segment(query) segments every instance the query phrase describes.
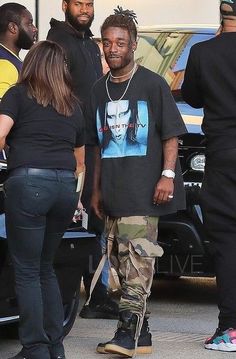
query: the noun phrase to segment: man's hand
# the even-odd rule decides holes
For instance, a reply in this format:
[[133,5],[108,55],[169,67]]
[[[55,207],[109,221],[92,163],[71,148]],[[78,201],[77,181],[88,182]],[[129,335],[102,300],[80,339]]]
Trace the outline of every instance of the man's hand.
[[[169,178],[165,176],[162,175],[157,183],[155,187],[155,190],[153,198],[153,204],[157,205],[162,204],[163,204],[172,200],[173,198],[174,186],[174,182],[173,178]],[[163,166],[163,170],[170,170],[174,172],[175,170],[176,161],[178,153],[178,139],[177,137],[173,137],[163,141],[163,157],[164,161]]]
[[101,193],[101,191],[94,191],[91,200],[91,207],[97,216],[101,219],[103,219],[104,218],[104,214],[102,206]]
[[153,204],[155,204],[157,205],[165,203],[171,201],[173,197],[174,187],[174,183],[172,178],[168,178],[164,176],[162,176],[156,185],[154,194],[153,199]]

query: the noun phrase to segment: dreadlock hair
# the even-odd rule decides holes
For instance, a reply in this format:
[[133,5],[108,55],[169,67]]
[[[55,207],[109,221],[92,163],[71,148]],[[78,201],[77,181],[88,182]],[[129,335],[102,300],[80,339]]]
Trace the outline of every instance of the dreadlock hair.
[[122,6],[117,6],[117,9],[114,9],[114,14],[107,17],[103,23],[101,27],[101,34],[103,35],[104,32],[107,28],[112,27],[117,27],[122,28],[127,30],[130,36],[131,40],[136,41],[137,39],[137,30],[136,26],[137,22],[136,15],[133,11],[134,10],[123,10]]

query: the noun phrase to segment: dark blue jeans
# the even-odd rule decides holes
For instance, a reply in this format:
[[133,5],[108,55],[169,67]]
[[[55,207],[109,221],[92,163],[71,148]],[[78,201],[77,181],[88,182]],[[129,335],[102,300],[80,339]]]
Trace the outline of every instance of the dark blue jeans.
[[64,353],[62,341],[64,315],[61,296],[53,266],[54,255],[64,233],[71,221],[78,201],[78,193],[76,193],[76,180],[73,172],[65,170],[33,170],[21,168],[12,172],[4,184],[7,238],[15,272],[16,295],[18,299],[20,318],[19,336],[23,347],[23,351],[26,357],[32,359],[46,359]]

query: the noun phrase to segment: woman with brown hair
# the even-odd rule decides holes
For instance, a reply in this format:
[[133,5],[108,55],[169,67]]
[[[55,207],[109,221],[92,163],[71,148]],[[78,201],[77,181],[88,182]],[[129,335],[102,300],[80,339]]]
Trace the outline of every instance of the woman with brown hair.
[[15,272],[15,280],[20,316],[19,338],[24,348],[13,358],[22,359],[65,359],[64,348],[62,343],[64,314],[60,292],[53,268],[53,261],[56,250],[67,227],[70,223],[79,200],[79,193],[76,179],[84,170],[84,121],[78,101],[73,94],[65,57],[62,48],[55,43],[48,41],[43,41],[34,45],[26,56],[18,84],[7,91],[2,100],[0,107],[0,148],[4,147],[6,143],[9,147],[8,166],[9,176],[4,184],[7,238]]

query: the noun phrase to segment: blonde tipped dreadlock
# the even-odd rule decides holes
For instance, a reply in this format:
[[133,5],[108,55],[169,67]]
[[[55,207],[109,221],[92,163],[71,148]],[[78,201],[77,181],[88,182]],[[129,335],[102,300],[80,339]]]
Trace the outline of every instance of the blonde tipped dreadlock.
[[114,9],[114,14],[107,17],[101,27],[101,33],[103,36],[103,33],[107,28],[112,27],[119,27],[127,30],[129,33],[132,40],[136,41],[137,37],[137,31],[136,24],[138,23],[137,20],[136,14],[131,10],[123,10],[122,6],[117,6],[117,9]]
[[114,9],[114,13],[117,15],[127,16],[131,18],[132,18],[133,21],[137,24],[138,24],[137,20],[137,16],[136,15],[133,11],[134,10],[123,10],[123,8],[122,7],[118,5],[117,8],[118,9]]

